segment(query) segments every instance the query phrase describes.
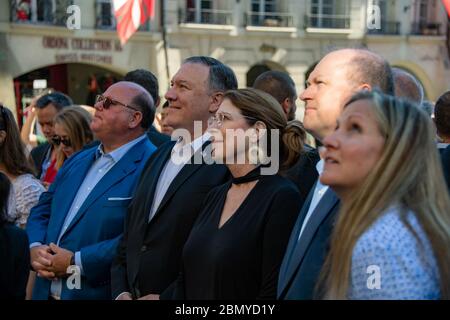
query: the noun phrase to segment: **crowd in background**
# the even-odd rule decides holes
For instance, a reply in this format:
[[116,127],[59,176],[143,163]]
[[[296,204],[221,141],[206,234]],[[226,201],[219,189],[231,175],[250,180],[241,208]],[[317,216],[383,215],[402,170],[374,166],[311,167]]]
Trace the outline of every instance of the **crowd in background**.
[[[342,49],[326,54],[307,76],[306,88],[298,98],[295,84],[288,74],[269,70],[257,78],[252,88],[239,88],[234,72],[226,65],[211,57],[199,56],[186,58],[175,75],[161,105],[157,78],[149,71],[140,69],[131,71],[96,97],[93,106],[76,106],[70,97],[60,92],[47,93],[32,100],[21,132],[9,108],[0,105],[0,252],[2,264],[0,272],[0,297],[12,299],[63,300],[256,299],[450,299],[450,91],[442,94],[434,105],[424,99],[424,91],[419,81],[405,70],[392,68],[384,58],[366,49]],[[251,144],[265,139],[276,143],[255,158]],[[280,163],[276,174],[264,174],[265,170],[275,153]],[[304,101],[305,111],[302,123],[295,118],[297,99]],[[68,285],[71,266],[80,280],[80,288]],[[213,163],[192,161],[205,153],[212,155]],[[183,128],[189,137],[171,135]],[[203,124],[201,133],[195,126],[195,122]],[[226,133],[230,131],[237,134],[232,140]],[[43,136],[35,132],[36,121]]]

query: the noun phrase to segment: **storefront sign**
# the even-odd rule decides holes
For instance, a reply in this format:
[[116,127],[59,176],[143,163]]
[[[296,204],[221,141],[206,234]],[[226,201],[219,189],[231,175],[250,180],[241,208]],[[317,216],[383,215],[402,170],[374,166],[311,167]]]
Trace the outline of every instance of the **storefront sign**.
[[43,48],[58,49],[83,50],[86,51],[113,51],[118,52],[122,51],[122,49],[119,40],[104,40],[98,39],[76,38],[71,38],[71,39],[60,37],[43,37]]
[[[43,47],[50,49],[62,49],[71,50],[71,52],[54,54],[56,63],[62,63],[85,62],[103,64],[113,64],[113,56],[105,53],[120,52],[122,49],[119,40],[110,40],[79,38],[47,37],[43,37]],[[84,51],[92,51],[90,52],[82,52]]]

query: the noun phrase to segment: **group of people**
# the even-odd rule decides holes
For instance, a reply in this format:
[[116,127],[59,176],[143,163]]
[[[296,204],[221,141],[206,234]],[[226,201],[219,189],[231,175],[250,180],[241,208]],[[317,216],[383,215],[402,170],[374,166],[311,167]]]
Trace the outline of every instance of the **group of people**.
[[[30,269],[37,274],[36,280],[28,284],[33,300],[79,299],[154,300],[165,299],[450,299],[450,198],[447,184],[450,148],[450,92],[438,99],[434,112],[434,122],[423,106],[423,89],[413,75],[392,68],[383,57],[364,49],[341,49],[325,55],[307,77],[307,87],[299,97],[306,104],[303,123],[295,119],[297,95],[294,82],[286,73],[271,71],[259,75],[252,88],[238,89],[237,79],[230,67],[211,57],[197,56],[187,58],[175,74],[165,95],[164,132],[172,132],[172,139],[154,128],[155,109],[160,104],[157,79],[149,71],[139,70],[128,73],[123,80],[112,85],[96,99],[94,116],[90,117],[74,107],[63,106],[56,97],[42,97],[36,103],[38,120],[49,143],[31,152],[38,172],[34,172],[28,160],[9,111],[3,107],[0,120],[0,172],[1,204],[2,214],[0,235],[10,240],[2,242],[1,254],[7,251],[9,276],[2,277],[2,295],[23,299]],[[41,190],[26,220],[26,236],[7,222],[9,207],[10,182],[24,174],[35,180],[53,176]],[[317,148],[307,144],[307,132],[316,140]],[[264,151],[252,148],[270,140]],[[276,173],[266,173],[278,160]],[[14,142],[15,153],[8,146],[8,138]],[[74,275],[80,286],[70,285]],[[206,153],[215,161],[204,161]],[[20,168],[9,169],[11,161]]]

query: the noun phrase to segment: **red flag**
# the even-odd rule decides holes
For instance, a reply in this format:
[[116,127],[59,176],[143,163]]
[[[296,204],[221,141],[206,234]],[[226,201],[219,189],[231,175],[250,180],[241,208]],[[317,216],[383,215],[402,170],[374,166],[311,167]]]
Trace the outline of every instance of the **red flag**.
[[141,24],[144,24],[149,17],[152,18],[154,17],[154,0],[113,0],[115,15],[117,22],[117,32],[121,42],[122,46],[126,43],[131,36],[135,33]]
[[449,18],[450,18],[450,0],[442,0],[443,3],[445,7]]

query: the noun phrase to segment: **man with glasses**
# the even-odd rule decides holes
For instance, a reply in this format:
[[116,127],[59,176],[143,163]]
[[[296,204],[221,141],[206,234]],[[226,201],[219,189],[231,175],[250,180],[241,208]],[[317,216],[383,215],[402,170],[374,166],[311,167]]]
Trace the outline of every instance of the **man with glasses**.
[[56,162],[56,149],[52,139],[55,134],[54,131],[54,119],[57,113],[64,108],[73,104],[72,99],[66,95],[60,92],[52,92],[54,93],[47,94],[39,98],[36,102],[36,114],[37,120],[41,127],[42,132],[47,140],[47,142],[36,147],[31,152],[31,156],[37,169],[37,173],[36,177],[42,181],[50,183],[56,174],[56,170],[54,166]]
[[[38,274],[33,293],[33,299],[107,299],[111,298],[110,283],[110,269],[123,229],[126,210],[132,198],[137,181],[146,162],[156,148],[147,138],[146,131],[151,124],[154,116],[153,100],[147,91],[140,86],[130,82],[119,82],[109,87],[105,93],[97,97],[95,105],[95,114],[91,124],[91,129],[100,142],[99,146],[84,150],[69,158],[59,172],[57,178],[46,193],[42,195],[37,206],[32,209],[28,222],[27,230],[31,245],[31,265]],[[74,285],[75,279],[79,279],[79,286]]]
[[213,58],[200,56],[187,58],[172,79],[170,88],[164,96],[169,102],[167,124],[177,130],[183,129],[184,137],[175,142],[166,143],[160,147],[147,165],[138,184],[135,197],[129,209],[123,238],[120,245],[117,257],[112,267],[112,287],[114,299],[149,299],[162,293],[177,277],[180,265],[182,249],[196,218],[202,207],[203,201],[209,191],[216,186],[222,184],[230,177],[225,165],[195,163],[195,159],[199,159],[204,148],[209,142],[209,137],[205,134],[208,120],[218,109],[226,90],[237,88],[237,81],[234,72],[227,66]]

